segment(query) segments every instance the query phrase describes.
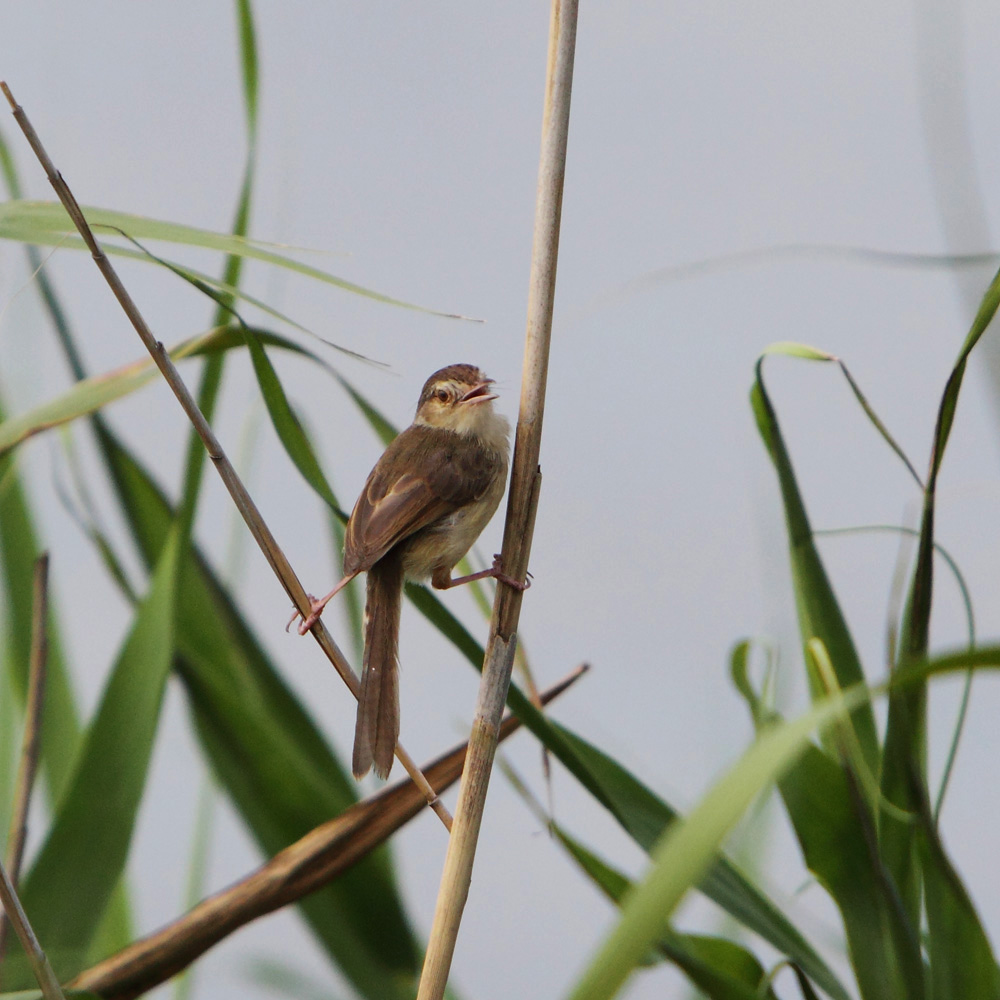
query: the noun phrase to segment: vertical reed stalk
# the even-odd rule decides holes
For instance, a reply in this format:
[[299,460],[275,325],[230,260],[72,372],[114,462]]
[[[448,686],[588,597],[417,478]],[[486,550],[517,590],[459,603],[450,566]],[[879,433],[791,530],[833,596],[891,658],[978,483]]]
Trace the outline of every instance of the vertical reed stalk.
[[[577,20],[578,0],[552,0],[548,60],[521,395],[502,553],[503,572],[522,580],[527,570],[541,478],[538,464],[552,320]],[[501,717],[511,677],[522,592],[500,582],[497,591],[483,671],[463,776],[418,994],[418,1000],[440,1000],[444,993],[469,887]]]
[[35,565],[31,647],[28,697],[25,715],[25,727],[18,773],[10,837],[5,865],[0,866],[0,903],[4,912],[0,915],[0,961],[5,951],[7,927],[12,926],[27,955],[45,1000],[65,1000],[60,985],[30,925],[16,892],[26,833],[28,808],[38,764],[39,736],[43,706],[47,651],[46,625],[48,616],[48,556],[46,552],[38,558]]
[[[12,887],[17,890],[27,833],[28,812],[38,766],[40,735],[44,697],[48,646],[47,639],[48,599],[48,553],[43,553],[35,562],[33,586],[33,605],[28,684],[23,736],[4,866]],[[0,966],[5,956],[9,926],[5,914],[0,913]]]

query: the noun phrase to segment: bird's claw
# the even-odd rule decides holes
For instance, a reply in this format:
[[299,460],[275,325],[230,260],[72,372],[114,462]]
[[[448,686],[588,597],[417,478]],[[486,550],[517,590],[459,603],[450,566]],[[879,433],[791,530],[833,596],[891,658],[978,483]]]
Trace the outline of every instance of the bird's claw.
[[302,619],[297,629],[299,635],[306,635],[319,619],[326,603],[318,602],[313,594],[306,594],[310,604],[310,614],[303,618],[302,612],[295,608],[284,630],[288,632],[294,622],[298,619]]
[[524,581],[517,580],[502,571],[502,559],[501,554],[494,554],[494,560],[492,568],[492,576],[497,580],[505,583],[517,590],[523,592],[530,588],[532,575],[528,572]]

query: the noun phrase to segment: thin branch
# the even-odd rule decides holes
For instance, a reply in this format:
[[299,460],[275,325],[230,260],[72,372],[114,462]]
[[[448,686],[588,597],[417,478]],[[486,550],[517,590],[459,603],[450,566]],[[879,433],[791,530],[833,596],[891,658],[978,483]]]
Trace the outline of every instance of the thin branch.
[[41,948],[22,907],[20,901],[4,867],[0,864],[0,901],[27,955],[45,1000],[65,1000],[62,990],[47,958]]
[[[382,843],[423,808],[424,801],[412,782],[407,779],[376,794],[315,829],[241,881],[203,901],[184,916],[79,975],[71,982],[72,989],[89,990],[109,1000],[128,1000],[147,991],[176,974],[218,942],[247,923],[323,887]],[[468,745],[459,746],[426,767],[427,778],[442,792],[460,776]],[[542,695],[546,703],[570,686],[587,668],[581,667]],[[501,725],[501,740],[519,728],[520,721],[509,715]]]
[[[142,341],[190,420],[255,540],[294,605],[304,617],[311,613],[310,599],[224,451],[213,430],[198,407],[161,342],[156,339],[95,238],[74,196],[48,156],[24,111],[16,102],[6,83],[0,80],[0,88],[13,109],[14,117],[43,167],[49,180],[90,251],[94,260]],[[359,692],[359,682],[345,657],[320,620],[312,629],[312,634],[355,698]],[[397,743],[396,756],[447,828],[451,829],[451,816],[403,747]]]
[[[39,760],[39,740],[44,699],[48,645],[47,640],[48,598],[48,553],[43,553],[35,562],[33,586],[33,614],[29,666],[28,690],[23,735],[5,863],[4,867],[13,889],[17,887],[27,833],[28,812]],[[9,924],[5,914],[0,913],[0,965],[6,953]]]
[[[548,60],[521,397],[502,552],[503,571],[522,580],[527,570],[541,479],[539,457],[554,296],[577,21],[578,0],[552,0]],[[418,1000],[440,1000],[444,993],[470,883],[475,854],[502,713],[510,680],[523,592],[501,583],[497,591],[469,748],[418,993]]]

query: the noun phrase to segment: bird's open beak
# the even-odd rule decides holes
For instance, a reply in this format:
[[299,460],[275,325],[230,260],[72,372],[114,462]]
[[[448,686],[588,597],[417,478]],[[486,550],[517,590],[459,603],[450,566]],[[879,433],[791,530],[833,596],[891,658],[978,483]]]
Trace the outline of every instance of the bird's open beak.
[[498,394],[489,392],[494,380],[487,379],[472,388],[460,398],[459,402],[474,404],[487,402],[498,398]]

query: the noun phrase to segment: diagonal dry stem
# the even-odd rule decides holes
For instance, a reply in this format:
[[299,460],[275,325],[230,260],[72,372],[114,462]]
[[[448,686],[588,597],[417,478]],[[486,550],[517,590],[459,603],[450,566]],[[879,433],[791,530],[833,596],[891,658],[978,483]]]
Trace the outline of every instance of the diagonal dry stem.
[[25,840],[28,807],[37,769],[39,732],[44,694],[44,685],[47,650],[47,601],[48,556],[46,552],[35,562],[34,593],[28,698],[25,719],[25,727],[6,864],[0,867],[0,960],[3,956],[7,927],[12,926],[26,953],[45,1000],[65,1000],[60,985],[33,931],[16,893],[16,886]]
[[[48,644],[47,639],[48,597],[48,553],[44,553],[36,560],[33,584],[33,608],[28,687],[23,736],[5,861],[4,865],[12,887],[17,889],[27,832],[28,812],[39,760],[39,740],[44,699]],[[10,923],[5,913],[0,913],[0,966],[5,956]]]
[[[151,989],[176,974],[229,934],[256,918],[296,901],[329,883],[379,845],[423,808],[423,799],[409,780],[386,788],[305,835],[244,879],[202,901],[190,912],[77,976],[70,985],[75,989],[88,990],[108,1000],[127,1000]],[[425,773],[436,789],[442,792],[459,777],[467,746],[462,744],[425,767]],[[545,704],[569,687],[587,668],[582,666],[540,696]],[[518,719],[508,716],[502,724],[500,738],[504,739],[519,727]]]
[[[506,573],[517,579],[525,579],[541,480],[539,457],[554,296],[577,20],[577,0],[552,0],[547,74],[521,396],[501,561]],[[498,583],[484,667],[463,776],[418,994],[418,1000],[440,1000],[444,993],[469,886],[502,711],[510,681],[522,595],[521,590]]]
[[[139,336],[200,437],[211,459],[256,542],[294,605],[305,618],[310,612],[310,599],[224,451],[213,430],[198,407],[161,342],[156,339],[95,238],[74,196],[50,159],[22,108],[17,104],[6,83],[0,80],[0,88],[10,104],[15,118],[44,169],[51,184],[91,252],[94,260]],[[312,630],[314,638],[356,698],[359,691],[359,682],[345,657],[320,620]],[[446,827],[451,830],[452,817],[406,751],[397,743],[396,756]]]

